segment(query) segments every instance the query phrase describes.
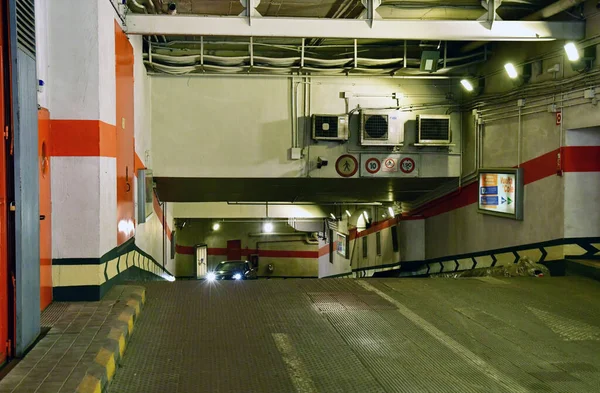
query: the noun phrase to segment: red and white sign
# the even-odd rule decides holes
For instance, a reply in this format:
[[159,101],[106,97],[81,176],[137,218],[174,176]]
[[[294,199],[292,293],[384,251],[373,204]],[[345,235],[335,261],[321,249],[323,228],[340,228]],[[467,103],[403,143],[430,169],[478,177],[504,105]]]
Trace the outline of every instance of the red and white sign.
[[388,172],[396,172],[398,171],[397,160],[393,158],[386,158],[384,161],[383,169],[381,170]]
[[404,158],[400,161],[400,167],[402,172],[408,174],[413,172],[416,167],[415,161],[411,158],[408,157]]
[[557,111],[556,114],[556,125],[558,126],[562,124],[562,111]]
[[340,177],[350,177],[354,176],[357,172],[359,167],[358,161],[353,155],[346,154],[339,157],[336,162],[335,167],[336,171]]
[[381,168],[381,164],[379,160],[379,159],[372,157],[367,160],[365,164],[365,168],[370,174],[374,174],[378,172]]
[[410,154],[390,153],[386,154],[370,153],[364,153],[360,155],[360,177],[388,177],[392,178],[405,177],[419,177],[419,155],[415,154]]

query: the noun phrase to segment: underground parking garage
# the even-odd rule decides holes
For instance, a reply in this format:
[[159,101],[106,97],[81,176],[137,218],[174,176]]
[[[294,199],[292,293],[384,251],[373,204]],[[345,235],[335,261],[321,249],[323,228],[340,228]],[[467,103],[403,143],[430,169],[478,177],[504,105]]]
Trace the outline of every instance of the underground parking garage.
[[316,0],[298,1],[104,0],[72,3],[61,0],[8,0],[0,8],[3,149],[0,161],[0,322],[0,391],[15,392],[490,392],[594,392],[600,378],[598,298],[600,271],[600,65],[600,3],[595,0],[398,1]]

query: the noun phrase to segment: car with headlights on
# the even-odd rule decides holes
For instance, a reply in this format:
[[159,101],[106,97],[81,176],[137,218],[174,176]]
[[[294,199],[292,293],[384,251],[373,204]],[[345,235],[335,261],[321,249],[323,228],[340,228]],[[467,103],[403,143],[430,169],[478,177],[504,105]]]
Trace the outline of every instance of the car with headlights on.
[[257,275],[256,270],[252,268],[251,264],[247,261],[241,260],[234,260],[230,261],[224,261],[218,264],[211,272],[207,273],[206,278],[207,281],[225,280],[241,280],[256,279]]

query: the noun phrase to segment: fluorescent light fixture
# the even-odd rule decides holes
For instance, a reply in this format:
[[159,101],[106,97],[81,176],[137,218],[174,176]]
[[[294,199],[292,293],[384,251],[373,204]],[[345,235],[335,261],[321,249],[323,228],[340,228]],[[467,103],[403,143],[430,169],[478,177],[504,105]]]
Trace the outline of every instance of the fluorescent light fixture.
[[568,57],[569,61],[574,62],[579,60],[580,58],[579,52],[575,44],[571,42],[565,45],[564,48]]
[[218,223],[214,223],[212,227],[213,231],[218,231],[220,228],[220,224]]
[[390,206],[389,208],[388,206],[388,210],[390,217],[395,217],[394,209]]
[[512,63],[508,63],[504,66],[508,75],[511,79],[515,79],[518,77],[518,73],[515,67]]
[[473,86],[468,79],[464,79],[460,81],[462,85],[467,91],[472,92],[474,90]]
[[334,220],[336,220],[336,216],[332,213],[330,213],[331,218]]
[[273,231],[273,224],[270,222],[266,222],[263,226],[263,231],[266,233],[272,233]]
[[349,210],[347,210],[345,211],[348,217],[351,217],[351,214]]

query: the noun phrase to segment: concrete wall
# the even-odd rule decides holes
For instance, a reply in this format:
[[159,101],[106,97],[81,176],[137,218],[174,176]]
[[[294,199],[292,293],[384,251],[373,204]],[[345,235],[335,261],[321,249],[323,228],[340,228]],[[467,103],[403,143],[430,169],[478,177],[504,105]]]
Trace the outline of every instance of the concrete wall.
[[[484,167],[512,167],[522,164],[525,169],[524,220],[518,221],[477,214],[477,185],[471,185],[440,199],[432,206],[419,212],[425,216],[426,259],[548,241],[568,237],[583,237],[598,236],[598,186],[600,182],[597,169],[585,172],[565,170],[564,176],[556,176],[560,145],[598,145],[597,140],[574,140],[576,129],[600,126],[600,112],[590,100],[575,99],[566,101],[562,113],[562,125],[556,125],[556,114],[546,112],[546,106],[555,103],[561,106],[561,97],[542,92],[537,98],[530,94],[520,116],[516,98],[503,104],[488,104],[493,95],[506,93],[515,87],[503,71],[503,65],[510,61],[517,64],[543,54],[545,59],[534,66],[533,75],[528,86],[578,75],[571,68],[562,48],[564,42],[542,43],[493,43],[493,54],[489,61],[480,67],[479,73],[487,75],[485,93],[490,94],[482,105],[484,125],[482,133],[483,143],[482,161]],[[463,119],[463,176],[475,169],[475,127],[470,113],[465,113]],[[592,2],[585,2],[586,13],[593,16],[587,22],[587,38],[600,34],[600,15]],[[582,96],[581,91],[568,94],[570,86],[565,86],[565,99]],[[520,163],[518,159],[518,135],[519,125],[522,130]],[[557,63],[561,71],[553,74],[546,71]],[[563,162],[567,153],[573,155],[573,150],[563,151]],[[593,131],[581,131],[589,136]]]
[[[477,214],[476,198],[469,203],[458,203],[463,206],[426,219],[426,258],[432,258],[545,241],[575,236],[597,236],[597,232],[585,224],[589,219],[581,220],[581,215],[572,215],[568,210],[577,205],[566,201],[565,189],[570,199],[580,194],[577,190],[585,187],[591,197],[597,188],[595,174],[565,173],[563,177],[555,175],[560,141],[561,127],[556,125],[555,115],[549,112],[522,116],[522,163],[531,163],[524,175],[540,172],[547,174],[538,180],[525,185],[524,198],[524,221],[518,221]],[[517,165],[517,133],[519,118],[512,118],[490,122],[483,127],[483,167],[512,167]],[[600,124],[600,113],[590,102],[563,109],[563,131],[569,139],[570,130]],[[463,189],[463,195],[453,199],[470,200],[477,192],[476,187]],[[466,128],[467,138],[473,138],[472,128]],[[578,178],[586,179],[585,186],[579,184]],[[590,212],[597,210],[590,205],[585,209]],[[550,159],[542,159],[547,154]],[[467,158],[470,153],[464,153]]]
[[564,176],[564,234],[566,238],[587,237],[600,237],[600,121],[598,127],[568,130],[566,137],[566,145],[570,146],[594,148],[588,161],[596,161],[595,171],[591,170],[576,172],[566,172]]
[[[247,259],[250,254],[259,254],[260,259],[258,271],[258,275],[264,277],[318,277],[318,244],[308,244],[304,232],[294,236],[281,236],[273,235],[253,236],[249,235],[263,232],[261,222],[235,222],[231,221],[221,222],[219,231],[213,231],[212,226],[215,221],[208,219],[188,219],[184,227],[177,230],[177,250],[174,274],[179,277],[195,275],[195,245],[208,245],[208,265],[209,271],[220,262],[227,259],[227,240],[241,240],[242,258]],[[274,228],[273,233],[294,233],[293,229],[284,222],[274,222]],[[274,267],[273,273],[269,273],[266,267],[272,263]]]
[[[393,79],[355,78],[313,79],[305,95],[303,83],[296,88],[288,78],[200,77],[182,77],[152,76],[152,147],[155,175],[169,177],[338,177],[333,165],[316,170],[317,156],[324,156],[334,163],[338,156],[347,152],[358,152],[359,118],[354,115],[350,121],[351,141],[345,144],[334,142],[321,142],[317,144],[310,140],[309,114],[346,113],[358,106],[369,108],[383,108],[397,105],[397,101],[387,97],[396,92],[406,95],[399,104],[447,103],[446,94],[453,92],[459,94],[455,83],[441,80],[433,82]],[[424,154],[421,158],[421,176],[458,176],[460,161],[459,153],[461,148],[460,116],[455,113],[452,117],[453,143],[457,145],[449,150],[454,154]],[[288,150],[292,147],[292,97],[296,93],[298,97],[299,135],[299,147],[306,147],[304,159],[291,161]],[[415,118],[418,112],[406,112],[404,152],[417,152],[410,144],[415,141],[416,129]],[[355,95],[346,102],[339,94],[345,91]],[[443,114],[448,108],[438,108],[424,113]],[[389,152],[390,148],[368,148],[372,152]]]
[[425,248],[426,244],[425,239],[425,220],[403,220],[398,223],[398,231],[400,251],[401,259],[404,261],[419,261],[425,259]]
[[[152,136],[151,132],[152,122],[151,82],[143,62],[142,53],[143,41],[141,36],[130,36],[129,38],[134,50],[134,107],[135,125],[134,134],[135,138],[136,174],[134,178],[136,226],[135,233],[135,241],[138,246],[153,257],[169,271],[173,271],[175,266],[175,260],[171,258],[171,241],[170,237],[173,229],[173,214],[174,204],[166,203],[166,209],[155,201],[151,215],[147,218],[145,223],[140,223],[138,212],[137,187],[143,185],[137,181],[137,169],[146,168],[151,170],[153,166],[152,143]],[[164,215],[164,228],[163,225],[163,213]]]
[[[135,169],[145,166],[144,161],[151,163],[147,153],[151,150],[150,83],[143,65],[141,37],[128,38],[123,33],[113,8],[108,1],[74,3],[63,0],[53,0],[39,9],[38,20],[47,21],[47,26],[38,25],[38,33],[44,36],[37,43],[41,55],[37,71],[45,83],[44,91],[38,95],[39,102],[47,106],[50,113],[52,148],[50,152],[52,203],[52,247],[54,295],[59,300],[96,300],[113,284],[130,273],[124,272],[130,264],[117,268],[131,254],[137,255],[136,263],[153,259],[160,262],[145,263],[142,267],[154,276],[169,277],[161,268],[168,267],[169,261],[163,257],[163,242],[168,257],[170,228],[162,225],[163,208],[158,207],[156,213],[143,228],[136,230],[134,204],[136,186]],[[167,212],[165,224],[172,223],[172,215]],[[138,236],[137,247],[132,239]]]
[[[360,209],[352,214],[350,218],[346,217],[338,223],[337,228],[333,229],[333,257],[330,256],[329,238],[319,241],[319,277],[325,277],[349,275],[357,277],[371,276],[375,272],[389,270],[397,267],[402,261],[422,261],[425,257],[425,220],[404,220],[400,217],[388,218],[383,218],[366,229],[361,226],[357,227],[358,216],[366,209]],[[347,234],[349,239],[348,258],[337,252],[337,233]],[[397,239],[398,249],[394,252],[393,239],[393,228],[395,228]],[[377,242],[378,232],[380,237],[381,247],[381,255],[377,251]],[[371,217],[377,212],[377,208],[368,208]],[[364,251],[364,239],[366,239],[366,257]]]

